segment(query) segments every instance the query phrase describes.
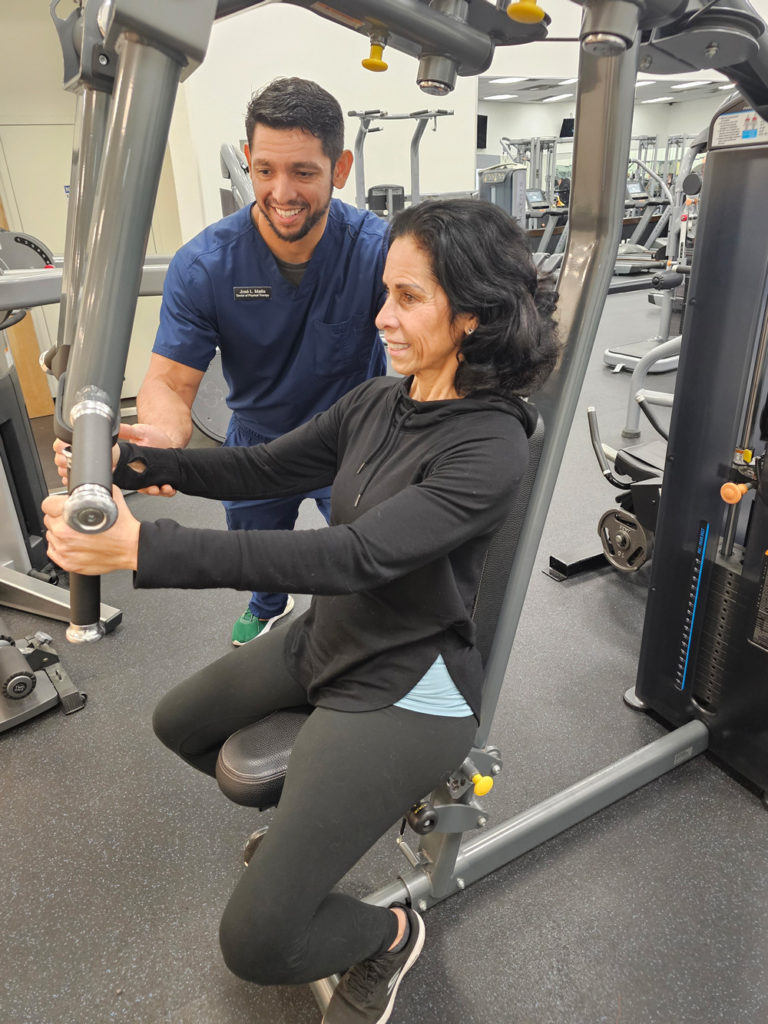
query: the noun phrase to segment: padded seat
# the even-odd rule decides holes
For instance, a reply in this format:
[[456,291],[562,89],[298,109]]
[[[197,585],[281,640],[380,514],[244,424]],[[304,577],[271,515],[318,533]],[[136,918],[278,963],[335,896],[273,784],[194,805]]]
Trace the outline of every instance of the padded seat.
[[[281,793],[292,745],[303,723],[313,709],[307,707],[279,711],[237,731],[222,745],[216,765],[216,778],[222,792],[235,803],[264,810],[277,804]],[[485,665],[491,648],[517,543],[525,516],[543,445],[544,426],[540,415],[529,443],[529,464],[507,517],[490,542],[479,584],[473,614],[477,629],[476,643]]]
[[634,480],[639,481],[657,478],[663,475],[666,459],[666,443],[657,439],[642,442],[618,451],[616,455],[615,466],[617,473],[630,477]]
[[217,782],[224,793],[236,803],[264,810],[277,804],[281,794],[289,755],[297,735],[313,708],[307,707],[276,711],[258,722],[243,728],[232,734],[221,748],[216,767]]

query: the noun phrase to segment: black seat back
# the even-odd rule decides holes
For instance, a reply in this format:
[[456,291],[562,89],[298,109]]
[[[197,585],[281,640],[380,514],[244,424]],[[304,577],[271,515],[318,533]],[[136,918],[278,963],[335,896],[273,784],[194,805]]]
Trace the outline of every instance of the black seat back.
[[486,665],[496,630],[510,572],[520,534],[525,518],[532,488],[538,468],[544,441],[544,422],[538,413],[534,433],[529,439],[529,460],[527,469],[515,495],[513,504],[504,522],[494,535],[487,551],[473,610],[473,619],[476,625],[476,644]]

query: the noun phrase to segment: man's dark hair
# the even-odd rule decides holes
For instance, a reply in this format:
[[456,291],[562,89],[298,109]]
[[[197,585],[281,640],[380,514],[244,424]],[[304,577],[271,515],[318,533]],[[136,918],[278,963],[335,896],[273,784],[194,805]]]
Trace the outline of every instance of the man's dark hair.
[[399,212],[391,222],[390,244],[399,237],[411,237],[428,257],[433,275],[448,297],[452,319],[463,313],[477,317],[477,327],[463,338],[457,350],[458,365],[453,385],[461,397],[485,390],[528,396],[541,386],[555,366],[559,352],[553,315],[557,298],[554,281],[549,275],[539,278],[524,230],[498,206],[476,199],[449,199],[423,202]]
[[321,141],[323,151],[334,168],[344,148],[344,122],[342,110],[337,100],[329,93],[314,82],[296,77],[288,78],[277,78],[253,95],[247,108],[245,121],[246,137],[250,147],[256,124],[262,124],[277,130],[298,129],[313,135]]

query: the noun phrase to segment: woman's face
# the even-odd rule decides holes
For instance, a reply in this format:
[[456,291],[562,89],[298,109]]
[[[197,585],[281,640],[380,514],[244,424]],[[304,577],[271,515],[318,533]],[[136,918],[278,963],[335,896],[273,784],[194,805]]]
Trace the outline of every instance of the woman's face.
[[382,278],[388,294],[385,302],[376,319],[376,325],[386,340],[393,369],[400,374],[422,376],[435,380],[449,374],[451,382],[457,367],[456,354],[457,348],[467,329],[474,324],[475,318],[464,314],[457,316],[452,324],[448,297],[432,274],[429,258],[412,236],[400,236],[391,244]]

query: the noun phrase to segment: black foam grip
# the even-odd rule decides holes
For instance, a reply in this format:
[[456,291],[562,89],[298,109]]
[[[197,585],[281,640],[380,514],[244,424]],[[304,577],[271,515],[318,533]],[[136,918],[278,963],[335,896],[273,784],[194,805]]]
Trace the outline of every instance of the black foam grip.
[[100,577],[71,573],[70,578],[70,621],[72,625],[79,626],[93,625],[99,621],[100,615]]
[[80,416],[75,422],[72,434],[72,456],[69,474],[69,484],[70,492],[82,484],[96,484],[105,488],[111,495],[112,479],[112,428],[110,420],[101,414],[87,413]]

